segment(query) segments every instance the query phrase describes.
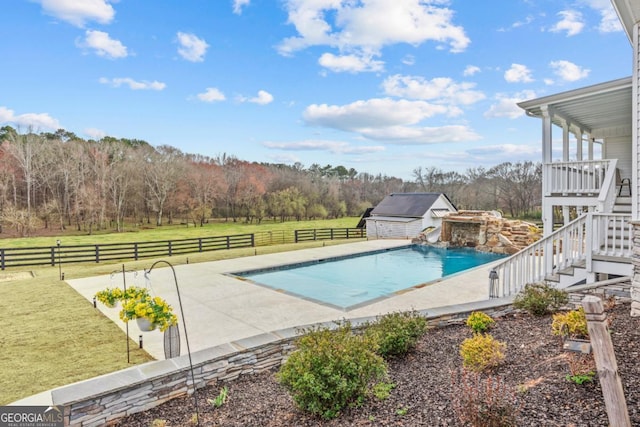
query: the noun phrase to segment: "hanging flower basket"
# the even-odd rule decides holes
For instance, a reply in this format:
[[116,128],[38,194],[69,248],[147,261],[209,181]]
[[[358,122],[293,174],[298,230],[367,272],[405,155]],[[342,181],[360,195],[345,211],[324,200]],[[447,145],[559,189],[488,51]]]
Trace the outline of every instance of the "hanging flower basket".
[[98,292],[95,296],[96,300],[102,303],[109,308],[113,308],[117,307],[118,303],[124,296],[124,292],[119,288],[108,288]]
[[109,307],[115,307],[118,302],[122,302],[122,308],[119,315],[120,319],[126,322],[135,318],[141,331],[151,331],[158,328],[163,332],[172,326],[177,324],[177,317],[173,313],[172,308],[166,301],[159,297],[150,297],[148,289],[133,286],[127,288],[125,292],[119,288],[110,288],[96,293],[96,299]]
[[147,332],[155,330],[157,325],[156,324],[151,322],[148,318],[143,317],[137,318],[135,318],[139,329],[144,332]]
[[138,299],[134,299],[128,300],[123,303],[123,307],[120,313],[120,317],[123,321],[127,322],[132,319],[136,319],[138,323],[143,319],[156,326],[163,332],[173,325],[177,324],[177,316],[173,313],[172,308],[166,301],[159,297],[150,297],[147,293]]

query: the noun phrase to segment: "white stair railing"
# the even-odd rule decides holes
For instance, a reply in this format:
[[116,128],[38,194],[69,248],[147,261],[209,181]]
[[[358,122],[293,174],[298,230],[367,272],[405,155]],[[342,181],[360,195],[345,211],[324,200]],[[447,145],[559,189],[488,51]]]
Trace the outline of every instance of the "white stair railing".
[[526,284],[543,281],[565,270],[573,268],[577,265],[584,266],[589,273],[593,271],[593,256],[630,257],[632,246],[632,235],[631,216],[623,214],[611,214],[587,213],[496,265],[492,270],[489,277],[489,290],[491,298],[513,295],[519,292]]

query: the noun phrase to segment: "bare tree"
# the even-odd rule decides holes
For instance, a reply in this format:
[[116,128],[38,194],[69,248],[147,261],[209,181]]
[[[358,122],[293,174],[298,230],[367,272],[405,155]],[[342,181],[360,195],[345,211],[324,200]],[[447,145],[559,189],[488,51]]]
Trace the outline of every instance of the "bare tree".
[[161,227],[165,204],[170,194],[176,189],[176,185],[183,172],[185,167],[183,154],[175,148],[166,145],[158,147],[155,151],[148,152],[148,160],[145,166],[145,182],[149,199],[156,214],[156,225]]

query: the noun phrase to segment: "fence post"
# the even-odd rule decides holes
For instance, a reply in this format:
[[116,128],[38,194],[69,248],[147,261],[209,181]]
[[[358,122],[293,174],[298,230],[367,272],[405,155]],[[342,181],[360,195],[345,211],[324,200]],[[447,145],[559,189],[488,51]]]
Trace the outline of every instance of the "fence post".
[[95,245],[95,262],[98,263],[99,263],[99,245]]
[[134,244],[134,260],[138,261],[138,244],[136,241]]
[[168,241],[168,256],[172,256],[172,241]]
[[594,357],[605,403],[610,425],[618,427],[626,427],[631,425],[621,380],[618,369],[611,338],[606,325],[607,317],[601,299],[591,295],[585,297],[582,301],[586,316],[589,335],[594,353]]
[[52,246],[50,252],[51,254],[50,256],[51,260],[51,266],[55,266],[55,248],[53,247]]
[[1,270],[5,270],[5,251],[4,249],[0,249],[0,262]]
[[202,238],[199,238],[198,241],[198,251],[201,252],[202,252]]
[[298,243],[298,230],[294,230],[294,242],[297,243]]
[[255,243],[255,235],[253,232],[251,235],[251,247],[255,247],[256,246]]

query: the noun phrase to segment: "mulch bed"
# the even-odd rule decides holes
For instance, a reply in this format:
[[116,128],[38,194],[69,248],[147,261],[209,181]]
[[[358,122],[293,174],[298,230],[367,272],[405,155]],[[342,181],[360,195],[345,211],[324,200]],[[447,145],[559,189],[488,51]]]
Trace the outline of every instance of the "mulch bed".
[[[461,369],[461,359],[458,352],[461,341],[471,336],[470,330],[461,324],[431,330],[422,338],[416,348],[406,356],[389,362],[389,375],[396,386],[385,401],[372,397],[359,408],[347,409],[337,418],[329,421],[320,419],[298,410],[287,392],[275,379],[276,370],[255,375],[248,375],[226,383],[221,382],[198,391],[200,425],[213,426],[448,426],[461,425],[453,406],[453,396],[461,396],[459,386],[454,386],[452,380]],[[510,391],[505,395],[516,400],[518,426],[609,426],[601,388],[598,380],[578,385],[565,379],[569,371],[567,358],[570,353],[563,350],[559,338],[551,334],[551,317],[531,317],[525,314],[515,314],[498,320],[490,332],[495,338],[507,343],[506,360],[493,373]],[[640,425],[640,391],[637,386],[640,375],[640,318],[631,318],[629,304],[620,304],[607,310],[611,324],[610,329],[632,425]],[[156,420],[165,420],[167,426],[188,426],[194,413],[193,399],[186,397],[173,400],[151,410],[121,419],[118,425],[148,427]],[[225,384],[228,388],[228,400],[221,408],[215,408],[206,400],[215,398]]]

